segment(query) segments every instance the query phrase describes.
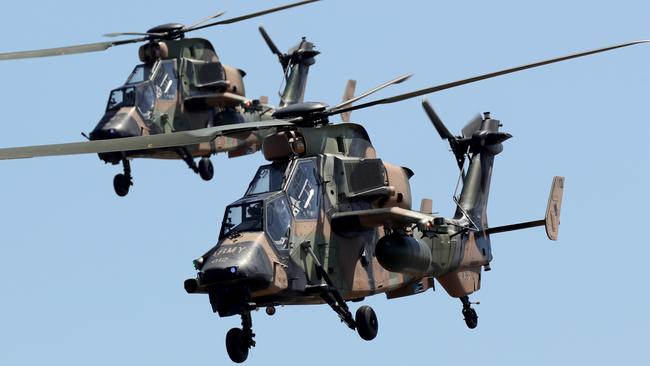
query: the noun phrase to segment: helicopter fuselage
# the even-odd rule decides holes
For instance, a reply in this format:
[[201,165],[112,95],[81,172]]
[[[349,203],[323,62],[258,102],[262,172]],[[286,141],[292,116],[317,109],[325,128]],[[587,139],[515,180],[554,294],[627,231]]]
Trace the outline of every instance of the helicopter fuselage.
[[[199,129],[221,125],[241,123],[270,119],[275,107],[246,99],[243,79],[245,72],[221,63],[209,41],[198,38],[148,42],[140,48],[140,58],[143,63],[136,66],[123,86],[111,91],[104,116],[90,134],[90,140],[100,140],[158,134]],[[194,157],[206,157],[219,152],[229,152],[233,157],[255,152],[261,145],[262,136],[258,133],[247,133],[232,137],[220,137],[211,143],[186,147],[186,152]],[[116,165],[126,157],[141,157],[167,159],[180,159],[176,148],[122,153],[108,153],[99,155],[102,160]]]
[[[433,278],[437,277],[452,296],[461,297],[479,289],[481,266],[489,263],[491,254],[481,251],[477,234],[465,232],[458,220],[437,218],[430,213],[411,211],[410,170],[384,162],[377,157],[364,129],[360,125],[346,124],[298,131],[305,144],[305,154],[283,159],[276,139],[274,146],[264,145],[265,156],[275,158],[271,164],[260,167],[244,197],[227,207],[217,245],[195,261],[198,277],[185,282],[187,292],[209,294],[213,310],[223,316],[238,314],[250,306],[257,307],[279,305],[324,303],[323,291],[329,291],[323,282],[336,289],[345,300],[357,300],[374,294],[385,293],[389,299],[420,293],[433,286]],[[391,228],[409,226],[408,230],[396,230]]]

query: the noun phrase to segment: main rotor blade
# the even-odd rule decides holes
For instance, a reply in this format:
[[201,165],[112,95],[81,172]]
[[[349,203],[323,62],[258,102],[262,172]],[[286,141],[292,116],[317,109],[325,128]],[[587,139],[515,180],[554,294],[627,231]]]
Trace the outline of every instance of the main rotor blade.
[[229,19],[206,24],[194,27],[186,30],[186,32],[193,31],[219,25],[231,24],[237,22],[260,16],[279,11],[315,2],[319,1],[321,0],[306,0],[277,7],[253,13]]
[[223,11],[214,14],[208,17],[206,17],[196,22],[189,26],[184,27],[184,30],[190,30],[208,21],[219,17],[225,14],[227,12]]
[[359,100],[366,97],[387,87],[391,85],[398,84],[404,82],[414,75],[412,74],[407,74],[394,79],[361,94],[361,95],[354,97],[335,106],[330,109],[331,111],[335,111],[340,108],[350,105]]
[[4,53],[0,53],[0,61],[3,60],[22,59],[55,56],[103,51],[111,47],[131,43],[141,42],[147,39],[145,38],[134,39],[111,42],[102,42],[78,45],[63,47],[25,51]]
[[524,65],[485,74],[472,77],[411,92],[377,100],[354,106],[335,110],[327,115],[339,114],[365,108],[381,104],[386,104],[393,103],[420,96],[433,93],[467,84],[503,75],[550,64],[586,56],[617,49],[650,42],[650,40],[639,40],[578,53],[568,55]]
[[423,99],[422,104],[425,111],[441,138],[441,139],[454,140],[455,136],[449,131],[428,101],[427,99]]
[[123,36],[138,36],[157,37],[161,37],[166,35],[163,33],[159,33],[137,32],[115,32],[113,33],[109,33],[102,35],[105,37],[113,38]]
[[282,120],[271,120],[269,121],[233,124],[195,130],[155,135],[80,142],[59,144],[19,147],[0,149],[0,160],[16,159],[49,156],[70,155],[94,153],[121,152],[147,150],[191,145],[211,141],[219,136],[242,132],[278,127],[293,126],[290,122]]

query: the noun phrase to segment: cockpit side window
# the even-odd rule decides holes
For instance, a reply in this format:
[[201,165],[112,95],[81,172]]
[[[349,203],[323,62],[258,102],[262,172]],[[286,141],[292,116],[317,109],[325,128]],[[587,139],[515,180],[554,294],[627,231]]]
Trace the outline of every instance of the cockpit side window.
[[283,194],[267,204],[266,213],[266,231],[274,243],[279,247],[287,249],[287,247],[289,236],[289,231],[292,217],[286,197]]
[[251,182],[245,195],[252,195],[281,190],[283,185],[288,163],[277,163],[261,166],[258,170],[255,176]]
[[320,187],[316,175],[316,169],[313,160],[309,160],[299,162],[295,169],[287,190],[292,211],[296,219],[315,219],[318,217],[319,209]]
[[122,107],[135,106],[135,87],[128,87],[114,90],[110,94],[106,109],[107,111],[115,109],[116,110]]
[[175,99],[178,87],[176,74],[174,66],[175,60],[166,60],[164,61],[159,61],[159,65],[156,68],[155,74],[153,79],[157,98],[165,100],[171,100]]

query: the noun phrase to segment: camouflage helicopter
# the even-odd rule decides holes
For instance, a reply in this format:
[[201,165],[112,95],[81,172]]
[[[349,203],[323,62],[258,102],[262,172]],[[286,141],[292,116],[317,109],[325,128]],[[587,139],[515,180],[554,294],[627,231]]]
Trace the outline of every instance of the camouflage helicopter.
[[117,151],[142,151],[211,142],[219,136],[270,128],[261,149],[269,164],[260,166],[243,197],[227,206],[217,244],[193,262],[198,275],[183,282],[186,293],[207,294],[213,311],[222,316],[241,315],[242,327],[229,330],[226,336],[226,349],[233,362],[244,362],[255,343],[251,312],[262,307],[272,316],[280,305],[328,304],[345,324],[365,340],[375,339],[379,320],[370,306],[360,306],[353,315],[347,303],[361,301],[367,296],[383,293],[390,299],[421,293],[434,286],[435,278],[451,297],[460,298],[464,320],[469,329],[478,326],[478,316],[468,296],[480,289],[482,272],[490,270],[492,234],[543,226],[551,240],[557,240],[564,181],[562,177],[554,177],[544,219],[502,226],[489,226],[487,219],[487,205],[494,159],[511,135],[500,130],[501,123],[487,113],[474,119],[463,128],[459,137],[452,134],[427,101],[422,102],[424,109],[441,138],[446,139],[459,166],[462,188],[455,198],[455,215],[449,218],[433,214],[431,200],[423,199],[419,210],[413,210],[409,180],[414,175],[411,170],[379,159],[365,129],[354,123],[330,124],[329,117],[381,104],[393,103],[518,71],[650,41],[642,40],[532,63],[352,106],[359,97],[332,108],[322,103],[297,103],[275,110],[272,120],[214,127],[192,131],[65,144],[0,149],[0,159],[86,153],[107,153]]
[[[144,136],[191,130],[223,125],[269,120],[276,107],[268,104],[267,98],[247,100],[243,79],[246,74],[243,70],[222,64],[213,46],[208,40],[200,38],[184,38],[187,33],[210,27],[229,24],[318,1],[306,0],[221,21],[209,22],[225,13],[220,12],[187,26],[175,22],[154,27],[143,33],[112,33],[104,35],[109,37],[134,36],[139,38],[39,50],[4,53],[0,54],[0,60],[32,58],[103,51],[111,47],[144,42],[138,53],[141,63],[135,67],[123,85],[111,91],[104,115],[89,135],[83,134],[88,140],[104,140],[137,136]],[[264,134],[260,132],[220,137],[210,143],[164,149],[149,149],[145,151],[121,151],[99,154],[99,158],[106,163],[123,165],[123,173],[115,175],[113,182],[115,192],[120,196],[126,196],[133,184],[130,159],[138,157],[166,159],[181,159],[204,180],[212,180],[214,169],[209,157],[214,153],[227,152],[231,158],[257,152]],[[283,67],[286,80],[285,88],[281,95],[280,108],[295,103],[302,102],[308,70],[318,52],[313,51],[313,44],[305,39],[284,55],[273,45]],[[270,42],[268,35],[260,29],[266,41]],[[193,159],[199,157],[198,165]]]

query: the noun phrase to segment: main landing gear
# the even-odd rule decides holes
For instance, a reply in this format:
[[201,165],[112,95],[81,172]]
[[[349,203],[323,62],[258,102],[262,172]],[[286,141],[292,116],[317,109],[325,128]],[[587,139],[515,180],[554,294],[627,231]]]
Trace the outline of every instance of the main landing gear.
[[338,314],[341,321],[347,325],[351,330],[356,330],[360,337],[367,341],[371,341],[377,336],[378,330],[378,321],[375,311],[369,306],[365,305],[360,307],[356,312],[354,318],[347,305],[339,293],[337,289],[331,286],[318,286],[319,294],[332,309]]
[[123,158],[122,161],[124,172],[123,174],[119,174],[115,175],[113,182],[114,190],[118,196],[123,197],[127,195],[131,186],[133,185],[133,182],[131,174],[130,162],[127,158]]
[[[227,353],[232,361],[236,363],[243,363],[248,357],[250,349],[256,345],[252,328],[252,318],[250,309],[246,309],[240,314],[242,326],[241,328],[232,328],[227,332],[225,341]],[[357,310],[354,319],[345,302],[339,304],[336,300],[332,303],[327,302],[339,315],[342,321],[352,329],[356,329],[360,337],[367,341],[373,340],[376,336],[378,332],[378,322],[377,317],[374,311],[371,307],[366,305],[362,306]],[[266,313],[270,316],[274,315],[276,311],[275,306],[270,306],[266,308]]]
[[313,258],[318,275],[324,279],[326,284],[308,286],[306,290],[309,292],[316,293],[338,314],[340,319],[352,330],[356,329],[360,337],[367,341],[373,340],[376,336],[378,332],[378,322],[377,317],[373,309],[369,306],[363,306],[357,309],[354,319],[345,301],[338,290],[333,284],[329,276],[316,256],[308,241],[300,245]]
[[[192,156],[186,148],[179,148],[177,151],[178,155],[187,163],[188,167],[198,174],[203,180],[208,181],[212,179],[214,175],[214,169],[210,159],[206,157],[202,157],[197,165]],[[113,184],[115,192],[118,196],[123,197],[127,195],[131,186],[133,186],[133,179],[131,172],[130,161],[125,157],[121,159],[124,171],[125,172],[115,175],[113,180]]]
[[208,181],[212,179],[214,175],[214,169],[210,159],[206,157],[202,157],[197,165],[189,151],[185,148],[178,148],[177,153],[186,163],[191,170],[200,175],[203,180]]
[[236,363],[242,363],[247,359],[250,348],[254,347],[255,345],[254,337],[255,335],[252,330],[252,319],[249,309],[241,313],[242,328],[233,328],[228,331],[226,337],[226,346],[227,352],[231,360]]
[[469,301],[469,296],[464,296],[460,298],[463,306],[462,313],[464,317],[464,320],[468,328],[472,329],[476,328],[478,321],[478,317],[476,312],[471,306],[473,303]]

